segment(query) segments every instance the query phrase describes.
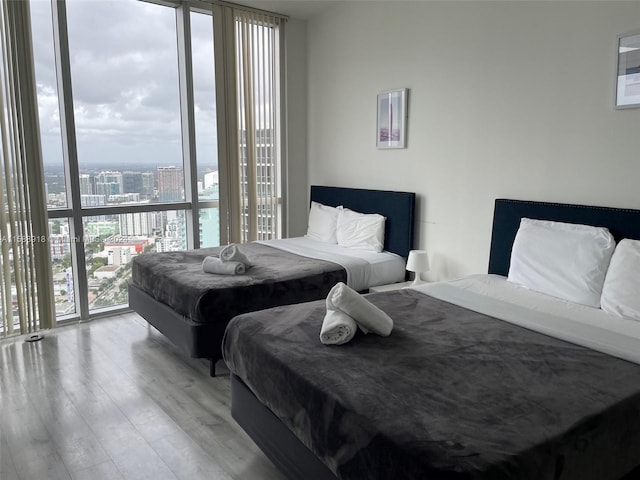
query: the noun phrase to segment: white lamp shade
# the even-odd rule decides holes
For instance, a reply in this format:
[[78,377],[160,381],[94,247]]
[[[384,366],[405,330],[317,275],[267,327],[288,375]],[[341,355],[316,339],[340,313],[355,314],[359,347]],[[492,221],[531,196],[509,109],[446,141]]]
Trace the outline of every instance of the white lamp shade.
[[406,270],[417,273],[429,271],[429,262],[428,255],[426,250],[411,250],[408,257],[407,261]]
[[429,264],[428,255],[425,250],[411,250],[408,256],[406,270],[411,272],[415,272],[414,282],[413,280],[412,286],[416,286],[422,283],[421,272],[425,272],[429,270]]

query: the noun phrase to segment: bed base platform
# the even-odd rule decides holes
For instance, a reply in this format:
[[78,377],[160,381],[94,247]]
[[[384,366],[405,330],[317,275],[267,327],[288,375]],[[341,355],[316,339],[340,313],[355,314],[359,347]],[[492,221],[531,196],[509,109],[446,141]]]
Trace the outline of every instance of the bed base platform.
[[185,316],[178,313],[168,306],[156,300],[151,296],[133,284],[129,284],[128,288],[129,300],[129,306],[141,316],[150,324],[172,341],[180,350],[188,354],[193,358],[207,358],[210,362],[210,375],[215,377],[215,364],[222,359],[221,346],[220,342],[211,342],[210,338],[222,338],[226,325],[202,323],[198,323]]
[[235,375],[231,373],[231,392],[232,400],[231,415],[279,470],[290,480],[337,480],[334,475],[269,409],[258,400],[242,380]]

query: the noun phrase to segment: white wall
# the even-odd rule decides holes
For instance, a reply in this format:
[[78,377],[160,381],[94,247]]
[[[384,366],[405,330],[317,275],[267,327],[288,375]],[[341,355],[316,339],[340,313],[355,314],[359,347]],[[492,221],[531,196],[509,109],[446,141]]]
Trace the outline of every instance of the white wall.
[[[502,197],[640,208],[640,109],[613,110],[617,34],[640,30],[640,2],[544,2],[457,2],[358,2],[342,3],[308,22],[308,183],[414,191],[418,193],[417,246],[429,250],[432,266],[431,279],[444,279],[486,271],[494,198]],[[398,87],[410,87],[408,149],[378,151],[375,146],[376,93]]]

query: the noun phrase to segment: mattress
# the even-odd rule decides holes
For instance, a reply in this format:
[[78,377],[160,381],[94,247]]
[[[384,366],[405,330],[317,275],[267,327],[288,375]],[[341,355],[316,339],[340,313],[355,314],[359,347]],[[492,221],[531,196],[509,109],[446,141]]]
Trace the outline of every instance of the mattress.
[[275,248],[302,256],[330,261],[341,265],[347,272],[347,284],[352,288],[358,291],[364,291],[371,287],[404,281],[406,273],[405,267],[406,263],[405,259],[399,255],[387,251],[376,252],[343,247],[339,245],[316,241],[303,237],[295,237],[293,238],[262,241],[258,242]]
[[134,257],[132,264],[132,283],[155,300],[170,307],[176,312],[198,323],[225,323],[238,314],[274,306],[314,300],[325,295],[335,283],[346,280],[346,271],[339,264],[297,255],[257,243],[242,244],[242,250],[253,265],[246,274],[233,276],[208,274],[202,271],[202,261],[206,255],[218,255],[220,247],[186,251],[154,253]]
[[[229,324],[223,344],[223,355],[230,369],[338,478],[423,479],[598,479],[619,478],[632,469],[640,457],[640,366],[629,361],[535,331],[530,328],[445,301],[417,290],[404,289],[367,296],[394,319],[396,325],[390,337],[358,334],[351,343],[340,346],[322,346],[318,337],[326,306],[320,301],[240,315]],[[469,302],[494,304],[498,311],[511,311],[532,321],[540,312],[511,302],[493,301],[473,290]],[[577,321],[557,304],[552,318]],[[454,296],[465,298],[465,289],[446,284],[443,290],[455,290]],[[543,310],[544,299],[531,300]]]
[[536,292],[510,282],[504,276],[480,274],[448,282],[426,284],[412,287],[419,291],[435,297],[542,333],[640,364],[640,322],[630,319],[609,314],[600,309],[574,303]]
[[332,286],[341,280],[357,290],[366,290],[371,286],[402,281],[405,274],[403,257],[387,252],[377,253],[351,249],[298,237],[297,238],[248,243],[241,245],[241,250],[247,254],[253,266],[245,275],[231,276],[213,275],[202,271],[201,264],[206,255],[218,256],[221,246],[196,250],[145,254],[135,257],[132,266],[132,283],[156,300],[171,307],[178,313],[198,322],[216,322],[220,319],[227,321],[238,314],[279,305],[315,300],[326,295]]

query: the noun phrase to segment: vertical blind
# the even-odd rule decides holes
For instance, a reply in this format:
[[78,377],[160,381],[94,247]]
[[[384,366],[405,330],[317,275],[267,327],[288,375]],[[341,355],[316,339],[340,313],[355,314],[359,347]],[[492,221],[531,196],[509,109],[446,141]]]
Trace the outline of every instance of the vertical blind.
[[241,217],[242,241],[262,240],[281,237],[280,214],[281,210],[280,129],[279,26],[282,19],[267,14],[238,10],[234,10],[238,149],[239,187],[239,198]]
[[0,22],[0,37],[2,61],[0,103],[0,134],[2,138],[0,195],[3,199],[0,211],[0,246],[1,254],[0,295],[2,319],[0,326],[0,337],[16,333],[30,333],[43,328],[52,328],[54,324],[54,310],[51,266],[48,238],[44,181],[39,138],[38,118],[29,17],[29,2],[0,0],[1,9]]

